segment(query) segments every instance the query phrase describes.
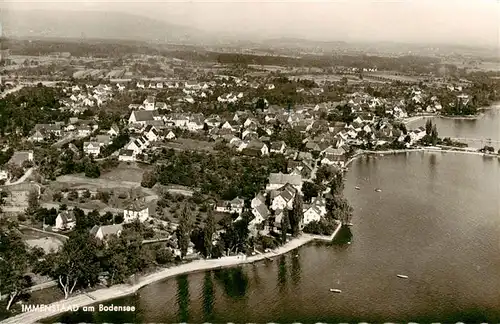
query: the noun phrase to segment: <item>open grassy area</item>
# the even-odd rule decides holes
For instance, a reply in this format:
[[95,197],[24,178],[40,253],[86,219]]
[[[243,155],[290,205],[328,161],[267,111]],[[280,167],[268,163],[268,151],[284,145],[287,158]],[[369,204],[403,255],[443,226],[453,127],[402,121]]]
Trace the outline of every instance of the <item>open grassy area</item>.
[[133,163],[121,162],[119,166],[108,172],[101,174],[100,179],[113,181],[117,181],[135,182],[140,183],[142,180],[142,176],[145,171],[151,168],[150,166],[142,165],[143,164]]

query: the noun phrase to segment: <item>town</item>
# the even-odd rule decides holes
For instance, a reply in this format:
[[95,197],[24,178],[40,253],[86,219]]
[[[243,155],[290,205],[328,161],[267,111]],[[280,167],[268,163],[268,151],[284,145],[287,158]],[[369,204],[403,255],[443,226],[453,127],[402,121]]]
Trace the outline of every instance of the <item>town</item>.
[[[223,53],[207,55],[182,50],[166,51],[160,55],[143,49],[135,54],[131,48],[103,58],[101,48],[93,55],[91,45],[83,51],[71,43],[66,44],[67,52],[50,52],[51,45],[36,43],[37,55],[20,41],[13,41],[11,50],[2,50],[3,69],[0,108],[0,160],[2,244],[9,261],[1,272],[5,306],[7,310],[23,300],[25,293],[59,285],[65,299],[76,292],[133,281],[139,275],[194,260],[267,253],[303,234],[329,237],[339,227],[352,224],[352,208],[343,196],[344,174],[352,160],[364,154],[421,149],[478,151],[455,138],[440,138],[438,128],[429,121],[425,126],[412,127],[412,122],[424,117],[441,116],[472,118],[481,112],[481,108],[500,99],[499,73],[469,72],[438,60],[408,56],[366,59],[352,55],[342,63],[266,55]],[[488,142],[479,151],[492,156],[500,154],[498,143]]]

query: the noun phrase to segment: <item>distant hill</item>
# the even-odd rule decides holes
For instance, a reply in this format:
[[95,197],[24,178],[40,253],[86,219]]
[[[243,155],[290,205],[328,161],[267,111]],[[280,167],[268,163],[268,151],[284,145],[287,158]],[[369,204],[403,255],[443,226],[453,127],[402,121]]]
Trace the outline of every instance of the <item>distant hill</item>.
[[204,32],[194,28],[171,24],[140,16],[122,13],[85,11],[81,12],[73,11],[17,10],[8,10],[1,9],[0,14],[4,35],[8,37],[79,38],[153,41],[175,43],[201,43],[213,41],[213,37]]

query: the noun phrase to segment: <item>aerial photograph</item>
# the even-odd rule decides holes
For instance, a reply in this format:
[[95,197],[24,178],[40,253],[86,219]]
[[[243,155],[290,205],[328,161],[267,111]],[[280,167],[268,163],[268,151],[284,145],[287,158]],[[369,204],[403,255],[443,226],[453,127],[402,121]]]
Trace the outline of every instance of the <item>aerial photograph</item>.
[[66,323],[500,323],[500,0],[0,0],[0,324]]

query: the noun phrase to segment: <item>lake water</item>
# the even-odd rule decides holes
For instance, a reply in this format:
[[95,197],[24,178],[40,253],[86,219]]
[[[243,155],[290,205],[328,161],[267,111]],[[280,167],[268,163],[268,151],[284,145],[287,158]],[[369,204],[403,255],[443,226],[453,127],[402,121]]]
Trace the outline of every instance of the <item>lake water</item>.
[[[481,148],[487,145],[495,147],[497,151],[500,147],[500,103],[488,109],[482,111],[482,115],[476,119],[454,119],[448,118],[430,117],[413,122],[408,127],[412,129],[422,126],[425,126],[426,120],[431,119],[436,124],[438,131],[440,137],[464,138],[475,139],[480,139],[485,141],[463,141],[471,147]],[[487,141],[491,138],[491,142]]]
[[[52,320],[67,322],[198,322],[235,323],[300,322],[304,323],[327,322],[448,322],[500,322],[500,161],[494,158],[454,153],[413,152],[404,154],[379,157],[365,157],[353,162],[346,178],[346,196],[355,208],[352,230],[352,245],[311,244],[273,260],[231,269],[184,275],[144,287],[135,295],[108,302],[115,305],[136,305],[136,313],[81,313],[66,314]],[[343,290],[340,294],[330,293],[330,287]],[[397,274],[409,275],[409,279],[398,279]],[[382,192],[375,192],[373,188],[382,188]]]

